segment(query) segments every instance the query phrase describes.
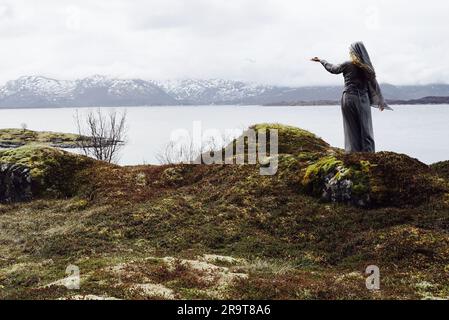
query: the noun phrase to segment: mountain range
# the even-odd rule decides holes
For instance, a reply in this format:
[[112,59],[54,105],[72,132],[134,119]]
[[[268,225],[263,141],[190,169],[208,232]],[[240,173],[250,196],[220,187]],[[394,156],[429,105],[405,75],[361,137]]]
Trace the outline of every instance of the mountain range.
[[[76,80],[59,80],[41,76],[25,76],[8,82],[0,88],[0,108],[74,107],[109,106],[182,105],[236,104],[257,105],[295,102],[296,101],[333,101],[340,99],[342,86],[318,86],[296,87],[263,85],[231,80],[215,79],[204,80],[200,79],[192,79],[161,81],[134,79],[121,79],[98,75]],[[383,83],[382,88],[386,99],[405,101],[429,96],[438,97],[449,97],[449,84],[441,84],[398,86]]]

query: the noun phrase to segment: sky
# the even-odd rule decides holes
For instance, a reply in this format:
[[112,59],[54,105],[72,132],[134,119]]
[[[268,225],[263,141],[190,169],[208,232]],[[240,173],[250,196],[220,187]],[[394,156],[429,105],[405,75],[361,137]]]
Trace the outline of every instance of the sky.
[[336,63],[348,60],[348,46],[355,41],[363,41],[367,47],[380,81],[398,85],[407,84],[449,83],[449,59],[445,58],[449,50],[449,1],[441,0],[412,1],[402,0],[341,0],[337,1],[325,0],[302,1],[294,0],[82,0],[75,1],[56,0],[0,0],[0,83],[26,75],[40,75],[60,79],[73,79],[99,74],[125,78],[137,78],[157,80],[191,78],[219,78],[247,81],[265,84],[298,86],[338,84],[342,82],[341,77],[326,73],[320,65],[309,61],[314,55]]

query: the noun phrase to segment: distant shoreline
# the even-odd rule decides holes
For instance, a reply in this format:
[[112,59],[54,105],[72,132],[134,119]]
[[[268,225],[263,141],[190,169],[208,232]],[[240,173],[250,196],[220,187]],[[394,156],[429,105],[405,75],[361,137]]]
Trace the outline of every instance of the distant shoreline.
[[[417,99],[405,100],[399,100],[387,99],[386,102],[390,105],[442,105],[449,104],[449,97],[441,96],[428,96],[430,97],[425,97]],[[334,100],[319,100],[315,101],[304,101],[282,102],[278,102],[274,103],[264,104],[264,106],[317,106],[336,105],[340,105],[340,101]]]
[[[194,106],[203,107],[242,106],[242,107],[249,106],[273,107],[294,106],[329,106],[340,105],[340,100],[315,100],[313,101],[284,101],[262,104],[240,104],[236,103],[218,104],[178,104],[156,105],[110,105],[94,106],[96,105],[88,106],[54,106],[12,107],[0,107],[0,110],[31,109],[78,109],[85,108],[125,108],[148,107],[190,107]],[[407,100],[399,100],[387,99],[387,103],[391,105],[444,105],[449,104],[449,97],[437,96],[431,96],[422,98]]]

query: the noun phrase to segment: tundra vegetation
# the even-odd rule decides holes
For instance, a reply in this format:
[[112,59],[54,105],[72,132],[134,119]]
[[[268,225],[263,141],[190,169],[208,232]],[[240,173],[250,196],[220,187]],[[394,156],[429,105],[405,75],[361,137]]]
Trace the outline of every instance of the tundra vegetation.
[[[305,130],[278,124],[257,124],[253,129],[277,129],[279,138],[279,169],[275,176],[260,176],[259,165],[194,165],[180,164],[133,166],[123,167],[45,146],[26,146],[0,152],[0,164],[21,164],[30,170],[32,200],[0,204],[0,298],[19,299],[223,299],[432,299],[449,297],[449,208],[448,163],[444,162],[429,166],[405,155],[390,152],[347,154]],[[79,290],[69,290],[63,284],[67,265],[79,266],[81,281]],[[367,291],[364,271],[369,264],[380,267],[380,290]]]

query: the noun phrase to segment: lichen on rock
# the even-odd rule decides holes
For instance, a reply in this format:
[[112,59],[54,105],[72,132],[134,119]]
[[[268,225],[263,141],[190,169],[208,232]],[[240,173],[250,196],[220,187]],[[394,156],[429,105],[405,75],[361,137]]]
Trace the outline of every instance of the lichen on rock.
[[369,203],[370,198],[369,194],[370,190],[369,183],[369,169],[371,165],[368,161],[361,161],[357,164],[353,164],[347,167],[344,162],[334,156],[326,156],[306,167],[302,183],[306,191],[310,193],[321,197],[322,200],[333,202],[337,202],[350,203],[363,206]]

